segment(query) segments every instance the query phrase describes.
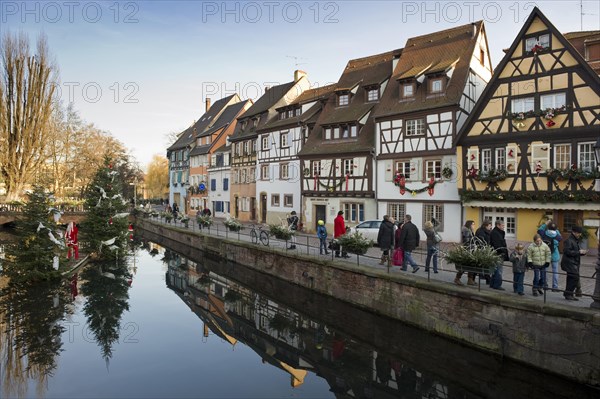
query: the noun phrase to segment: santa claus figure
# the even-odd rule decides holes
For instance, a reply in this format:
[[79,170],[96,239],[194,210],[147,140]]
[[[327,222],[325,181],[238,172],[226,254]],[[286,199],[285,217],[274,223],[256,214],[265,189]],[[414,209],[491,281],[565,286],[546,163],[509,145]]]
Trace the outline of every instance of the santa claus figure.
[[67,243],[68,249],[67,258],[71,260],[72,253],[75,260],[79,260],[78,245],[78,226],[72,222],[70,222],[67,227],[65,236]]

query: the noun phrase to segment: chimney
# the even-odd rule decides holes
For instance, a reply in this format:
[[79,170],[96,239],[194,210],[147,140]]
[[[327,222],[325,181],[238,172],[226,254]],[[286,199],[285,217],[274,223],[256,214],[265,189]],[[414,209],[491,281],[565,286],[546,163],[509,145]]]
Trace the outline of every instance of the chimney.
[[303,77],[307,75],[308,74],[304,71],[300,70],[295,70],[294,73],[294,82],[300,81],[299,80]]
[[472,27],[472,38],[475,38],[477,33],[477,28],[476,23],[471,23]]
[[264,92],[267,93],[270,88],[270,86],[265,86],[265,88]]
[[207,97],[205,100],[205,112],[208,112],[210,108],[211,104],[211,99]]

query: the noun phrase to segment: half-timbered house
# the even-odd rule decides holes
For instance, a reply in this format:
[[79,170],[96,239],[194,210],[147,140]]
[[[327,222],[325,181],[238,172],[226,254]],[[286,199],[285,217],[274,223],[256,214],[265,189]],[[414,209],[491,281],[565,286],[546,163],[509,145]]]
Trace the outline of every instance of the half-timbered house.
[[[276,109],[276,115],[265,126],[258,130],[260,143],[266,141],[270,144],[258,151],[258,169],[262,175],[269,177],[257,179],[256,186],[257,196],[260,200],[259,206],[260,212],[259,220],[263,223],[276,224],[285,219],[287,215],[294,209],[300,214],[302,206],[300,180],[301,173],[300,162],[297,155],[313,129],[316,121],[335,85],[329,85],[304,91],[298,98],[286,106]],[[267,173],[261,173],[266,167]]]
[[455,141],[459,130],[464,123],[491,76],[492,70],[484,25],[482,21],[408,39],[380,104],[375,111],[376,133],[378,215],[388,214],[399,220],[409,213],[414,223],[420,225],[434,217],[439,223],[437,230],[446,241],[460,241],[461,209],[462,209],[456,186],[456,168]]
[[530,241],[538,225],[547,215],[556,220],[561,231],[569,231],[572,225],[589,223],[593,218],[597,220],[600,209],[600,193],[594,189],[594,180],[598,175],[594,152],[595,143],[600,136],[600,78],[573,46],[542,13],[535,7],[501,61],[459,137],[457,153],[460,162],[459,189],[465,208],[465,219],[501,219],[505,221],[507,238],[522,241]]
[[375,197],[376,190],[374,179],[374,132],[373,111],[386,87],[392,73],[393,60],[399,56],[400,49],[367,57],[350,60],[336,85],[335,91],[330,95],[313,131],[299,153],[302,174],[303,218],[307,229],[314,230],[318,220],[324,220],[331,231],[334,218],[339,210],[343,210],[346,221],[351,224],[377,217]]
[[230,137],[232,148],[232,162],[231,166],[232,180],[230,193],[232,209],[232,215],[242,221],[257,221],[256,179],[270,181],[271,177],[267,168],[257,170],[257,152],[271,147],[267,137],[259,142],[258,130],[276,115],[276,110],[289,104],[297,98],[302,92],[310,87],[306,74],[301,71],[295,71],[293,81],[268,88],[264,94],[245,112],[237,120],[237,124],[234,132]]
[[203,209],[208,207],[210,209],[212,205],[208,194],[215,189],[213,179],[210,175],[208,168],[211,163],[211,158],[215,150],[225,144],[227,138],[234,132],[236,124],[237,118],[252,105],[251,99],[246,101],[230,102],[227,106],[221,113],[211,127],[202,132],[197,134],[196,145],[190,152],[190,187],[189,191],[192,195],[190,197],[191,209]]
[[231,166],[230,162],[231,156],[231,147],[227,139],[227,144],[222,145],[221,147],[215,150],[211,156],[210,166],[208,170],[210,184],[209,191],[209,198],[210,208],[213,216],[219,218],[224,217],[231,213],[230,202],[230,184],[231,180],[230,173]]

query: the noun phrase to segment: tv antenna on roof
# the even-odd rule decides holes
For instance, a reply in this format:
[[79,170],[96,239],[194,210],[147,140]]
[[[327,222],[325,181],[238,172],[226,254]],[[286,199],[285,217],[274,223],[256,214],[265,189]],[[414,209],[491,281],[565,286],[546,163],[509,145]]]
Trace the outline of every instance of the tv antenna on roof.
[[580,0],[580,30],[583,31],[583,16],[586,15],[595,15],[597,14],[589,13],[584,13],[583,8],[583,0]]
[[287,58],[291,58],[294,59],[295,62],[294,65],[296,68],[300,65],[308,64],[305,62],[298,62],[298,60],[303,60],[307,59],[302,57],[292,56],[286,55]]

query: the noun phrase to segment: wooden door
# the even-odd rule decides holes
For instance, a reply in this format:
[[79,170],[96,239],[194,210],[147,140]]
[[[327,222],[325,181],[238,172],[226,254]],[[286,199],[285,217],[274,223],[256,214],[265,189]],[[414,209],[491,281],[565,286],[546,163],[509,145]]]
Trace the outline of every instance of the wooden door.
[[266,223],[267,211],[267,194],[261,194],[261,223]]
[[315,230],[318,225],[318,221],[322,219],[325,223],[327,223],[326,216],[326,206],[324,205],[315,205],[315,213],[316,217],[314,222],[315,224]]

